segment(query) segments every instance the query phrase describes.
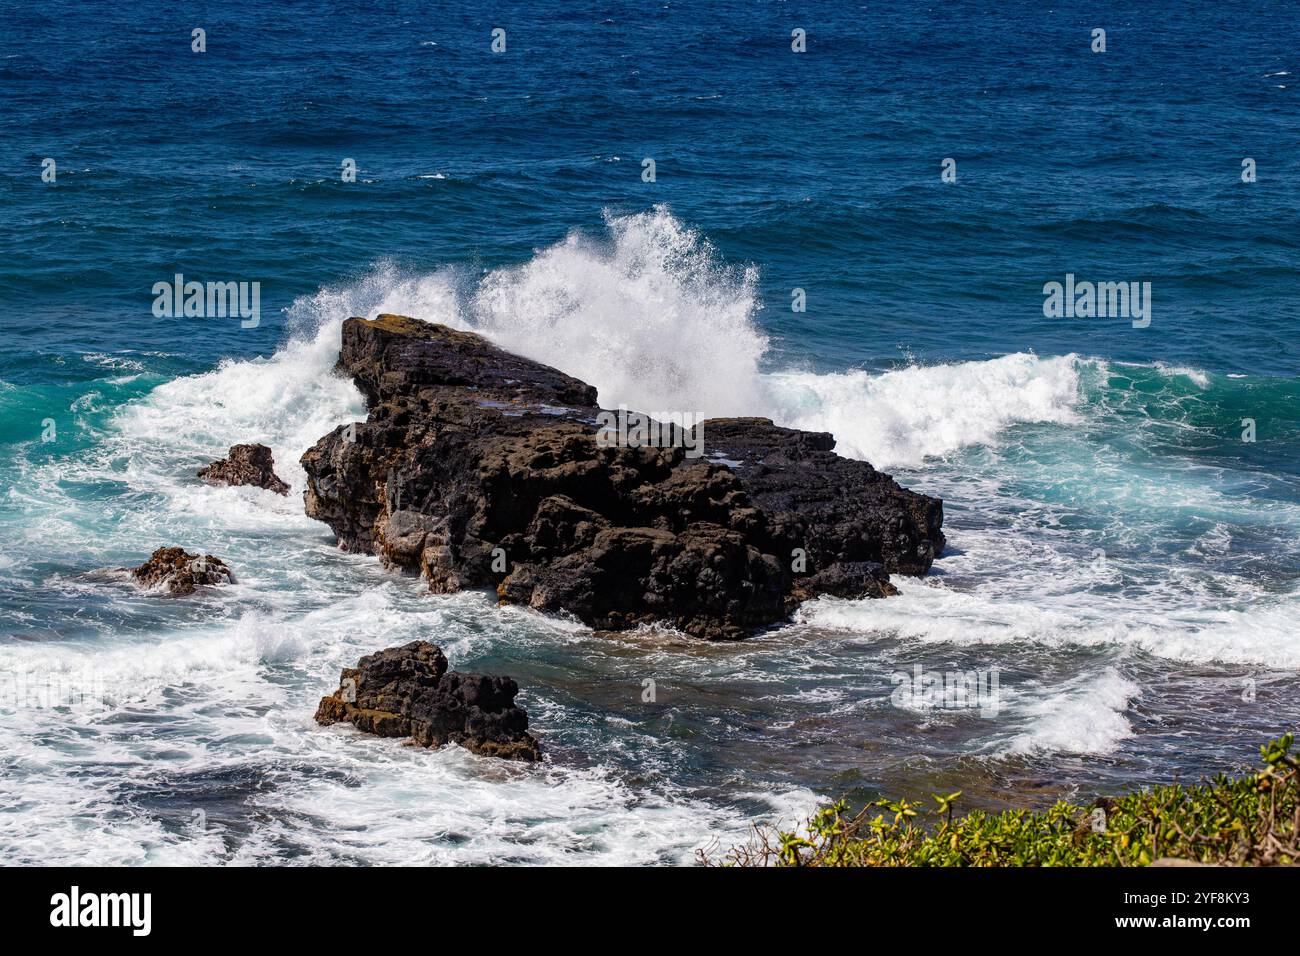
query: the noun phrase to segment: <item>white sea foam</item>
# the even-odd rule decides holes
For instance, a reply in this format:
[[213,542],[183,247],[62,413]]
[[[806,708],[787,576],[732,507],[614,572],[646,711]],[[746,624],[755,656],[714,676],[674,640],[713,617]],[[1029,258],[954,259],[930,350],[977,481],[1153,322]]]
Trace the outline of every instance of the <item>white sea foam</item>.
[[[452,268],[417,275],[383,263],[366,276],[302,298],[290,309],[291,338],[271,358],[226,361],[209,373],[171,381],[117,413],[97,449],[82,457],[40,461],[7,494],[23,517],[0,564],[5,578],[76,597],[101,586],[67,574],[29,583],[28,569],[50,559],[49,542],[79,542],[75,562],[91,566],[104,554],[142,556],[161,543],[200,546],[233,560],[240,582],[156,626],[119,635],[105,622],[102,641],[13,643],[0,648],[0,671],[74,686],[87,671],[114,689],[98,712],[0,711],[0,739],[13,772],[0,776],[0,800],[25,812],[0,819],[0,842],[17,861],[126,863],[230,860],[221,829],[181,833],[145,813],[124,812],[105,788],[157,785],[157,778],[308,765],[248,794],[247,814],[262,821],[238,841],[237,861],[281,860],[286,845],[308,860],[377,862],[639,862],[687,859],[699,841],[740,837],[752,812],[625,780],[608,757],[627,743],[619,739],[583,767],[502,768],[454,749],[433,754],[310,723],[313,702],[361,653],[433,634],[455,663],[493,646],[515,653],[578,653],[586,630],[466,595],[431,599],[416,581],[387,573],[371,558],[338,554],[323,527],[301,515],[301,454],[335,425],[365,416],[360,394],[332,371],[344,318],[390,311],[481,332],[500,344],[592,382],[606,405],[770,416],[783,425],[834,432],[840,452],[889,468],[914,468],[919,491],[947,490],[964,517],[997,511],[996,527],[949,521],[954,548],[932,580],[895,579],[902,595],[880,602],[817,601],[800,612],[803,622],[877,642],[883,634],[914,644],[989,645],[1002,654],[1100,648],[1109,663],[1054,685],[1009,689],[1011,731],[997,721],[997,753],[1110,753],[1132,732],[1126,713],[1140,689],[1108,660],[1128,648],[1182,662],[1300,667],[1293,599],[1277,594],[1225,602],[1222,593],[1251,586],[1223,574],[1130,568],[1115,558],[1097,568],[1079,559],[1076,514],[1115,511],[1134,521],[1151,497],[1217,521],[1195,540],[1198,557],[1230,550],[1233,498],[1111,457],[1095,460],[1076,426],[1096,424],[1095,361],[1012,354],[987,361],[825,374],[766,367],[755,270],[724,267],[702,239],[662,209],[607,220],[607,237],[574,234],[518,265],[474,276]],[[629,634],[639,659],[776,688],[779,700],[839,706],[841,686],[778,690],[792,672],[849,683],[858,673],[829,672],[817,655],[767,657],[771,634],[732,650]],[[208,487],[193,478],[194,468],[246,440],[267,443],[292,491],[287,499],[258,489]],[[962,449],[1014,447],[1030,424],[1076,437],[1080,446],[976,475],[944,470]],[[818,802],[809,791],[777,787],[751,796],[791,823]],[[534,699],[529,710],[570,730],[561,702]],[[77,490],[117,485],[121,495],[82,501]],[[124,589],[101,605],[116,614],[137,597]],[[1163,374],[1209,383],[1196,369],[1168,369]],[[1039,487],[1061,496],[1059,508],[1034,495]]]
[[1080,387],[1075,355],[1044,359],[1028,354],[1015,354],[992,360],[906,368],[875,375],[862,371],[826,374],[787,372],[771,374],[767,379],[773,418],[792,427],[833,432],[839,454],[869,460],[878,467],[920,466],[928,456],[942,457],[969,445],[994,443],[1007,428],[1018,423],[1048,422],[1065,424],[1077,422]]
[[[363,415],[360,398],[349,383],[330,374],[344,317],[394,312],[481,332],[502,346],[564,369],[599,386],[602,402],[650,409],[689,408],[708,414],[768,414],[781,424],[835,433],[839,452],[885,467],[924,467],[973,445],[996,447],[1019,424],[1064,425],[1072,436],[1090,413],[1088,392],[1107,370],[1102,362],[1018,353],[990,360],[901,368],[881,373],[762,370],[767,341],[754,320],[759,309],[755,271],[724,267],[702,238],[660,207],[637,215],[606,217],[607,236],[597,239],[576,232],[521,264],[473,277],[453,268],[415,275],[384,263],[360,279],[299,299],[290,313],[295,336],[270,360],[228,361],[212,373],[170,382],[121,415],[121,427],[140,460],[130,470],[137,488],[170,488],[173,508],[249,529],[279,510],[285,522],[303,521],[295,503],[304,479],[296,459],[330,426]],[[1294,605],[1286,598],[1235,611],[1217,606],[1211,594],[1191,605],[1184,577],[1142,569],[1149,582],[1144,596],[1117,599],[1092,593],[1100,575],[1114,585],[1120,572],[1112,564],[1099,571],[1042,532],[1070,516],[1008,492],[1006,477],[963,476],[952,497],[973,511],[992,501],[1021,513],[1007,529],[950,533],[960,551],[944,569],[998,568],[967,591],[904,581],[902,598],[835,612],[830,605],[809,614],[857,616],[857,626],[889,629],[918,639],[1075,644],[1131,644],[1179,660],[1290,665],[1300,661],[1300,639],[1284,624]],[[1155,495],[1166,506],[1228,520],[1241,501],[1166,472],[1126,468],[1124,461],[1073,454],[1040,466],[1029,460],[1026,475],[1068,491],[1068,501],[1136,521]],[[245,439],[268,441],[295,493],[287,501],[257,490],[212,488],[173,479],[171,464],[181,452],[201,459]],[[1162,377],[1184,376],[1204,388],[1209,379],[1197,369],[1157,366]],[[929,483],[942,488],[947,479],[936,473]]]
[[1293,627],[1297,612],[1294,600],[1282,597],[1244,609],[1182,607],[1172,602],[1178,595],[1172,591],[1164,608],[1149,598],[1131,606],[1121,600],[1055,587],[1034,588],[1038,575],[1022,580],[1020,589],[989,587],[974,591],[956,590],[936,579],[893,578],[901,595],[882,601],[817,601],[802,607],[799,619],[813,625],[850,632],[883,633],[923,643],[949,643],[957,645],[1032,646],[1045,648],[1096,647],[1139,648],[1156,657],[1191,663],[1249,664],[1292,669],[1300,666],[1300,633]]
[[661,207],[645,213],[622,217],[607,216],[608,241],[595,241],[577,232],[517,267],[500,269],[486,275],[473,298],[470,325],[504,347],[558,367],[598,387],[602,402],[610,406],[623,403],[639,409],[697,411],[712,415],[751,414],[760,406],[759,365],[768,343],[755,324],[757,271],[722,267],[708,244]]
[[1111,667],[1098,674],[1074,679],[1028,706],[1025,713],[1026,729],[1016,735],[1005,745],[1004,752],[1008,754],[1056,753],[1105,754],[1113,752],[1123,740],[1134,734],[1125,712],[1142,690],[1138,685],[1122,676]]
[[[789,826],[812,812],[818,797],[806,789],[788,786],[732,795],[750,809],[692,798],[672,784],[627,783],[613,765],[580,760],[526,767],[473,756],[455,746],[432,752],[357,733],[349,727],[319,728],[310,718],[316,699],[337,680],[338,669],[378,646],[435,634],[455,663],[476,644],[494,640],[522,648],[540,636],[520,631],[515,621],[483,621],[491,605],[475,594],[434,600],[396,581],[338,596],[329,606],[299,614],[246,612],[236,619],[101,645],[0,645],[0,673],[23,676],[27,687],[54,686],[105,698],[62,710],[0,704],[0,740],[10,772],[0,776],[0,800],[16,811],[0,818],[0,842],[12,862],[138,864],[282,863],[287,847],[303,862],[357,861],[378,864],[622,864],[691,861],[696,848],[715,842],[724,848],[743,840],[754,812]],[[172,792],[191,788],[204,787],[207,820],[192,826],[189,804]],[[556,711],[533,690],[527,703],[535,714]],[[125,789],[136,796],[125,808],[113,796]]]
[[121,428],[143,440],[153,440],[170,454],[212,455],[237,441],[263,440],[271,445],[282,474],[299,492],[303,478],[296,459],[333,425],[363,415],[359,396],[349,382],[331,375],[344,317],[392,312],[480,332],[503,347],[562,369],[598,386],[602,403],[651,410],[697,411],[706,415],[763,414],[792,427],[833,431],[842,454],[869,459],[880,467],[915,465],[969,445],[995,442],[1006,429],[1018,423],[1077,421],[1080,386],[1075,356],[1044,359],[1022,353],[988,361],[901,368],[881,374],[762,371],[768,341],[757,325],[757,272],[722,266],[710,245],[661,207],[641,214],[607,218],[608,237],[597,241],[577,231],[518,266],[492,270],[475,282],[454,268],[414,275],[383,263],[364,278],[300,299],[290,311],[294,337],[269,360],[227,361],[211,373],[171,381],[123,414]]

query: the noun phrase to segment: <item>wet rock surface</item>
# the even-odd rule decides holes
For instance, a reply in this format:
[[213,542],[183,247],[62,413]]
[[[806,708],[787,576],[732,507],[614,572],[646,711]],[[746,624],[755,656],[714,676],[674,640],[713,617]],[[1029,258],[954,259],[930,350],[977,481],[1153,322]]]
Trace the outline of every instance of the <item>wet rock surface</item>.
[[231,446],[227,458],[218,460],[198,471],[197,475],[207,483],[237,486],[253,486],[266,489],[282,495],[288,495],[289,486],[275,474],[271,449],[267,445],[255,444],[238,444]]
[[403,646],[389,648],[361,658],[356,668],[343,669],[339,690],[321,700],[314,719],[323,725],[349,721],[361,731],[381,736],[409,738],[421,746],[436,748],[453,742],[482,755],[532,762],[542,758],[538,741],[527,732],[528,714],[513,703],[519,687],[512,678],[449,671],[447,659],[439,647],[429,642],[415,641]]
[[129,575],[130,579],[142,587],[152,590],[164,590],[170,595],[176,597],[192,594],[200,587],[234,583],[233,571],[220,559],[211,555],[192,554],[179,547],[164,547],[158,549],[141,565],[133,569],[117,569]]
[[702,425],[702,455],[692,458],[683,447],[602,443],[596,389],[562,372],[502,350],[479,336],[396,315],[345,321],[338,371],[353,378],[369,402],[369,420],[337,427],[304,455],[306,513],[329,524],[343,549],[379,555],[388,565],[419,571],[434,592],[493,587],[502,601],[573,615],[595,628],[623,629],[658,621],[707,639],[734,639],[787,618],[800,602],[826,593],[844,597],[884,597],[894,593],[888,574],[923,575],[944,546],[941,500],[909,491],[868,463],[836,456],[833,436],[779,427],[764,418],[708,419]]

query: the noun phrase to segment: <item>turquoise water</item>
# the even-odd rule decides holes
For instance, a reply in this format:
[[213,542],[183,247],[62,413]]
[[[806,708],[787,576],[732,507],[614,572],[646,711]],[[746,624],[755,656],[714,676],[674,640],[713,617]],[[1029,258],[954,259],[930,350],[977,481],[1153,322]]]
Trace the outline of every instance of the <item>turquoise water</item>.
[[[1186,4],[1180,17],[1103,5],[1051,13],[1031,4],[881,10],[826,4],[527,5],[483,15],[462,9],[214,5],[160,16],[122,3],[6,9],[0,54],[6,108],[0,119],[0,496],[0,844],[11,862],[675,862],[742,836],[751,819],[794,821],[825,799],[961,789],[976,806],[1041,803],[1240,766],[1262,739],[1300,723],[1300,383],[1297,379],[1293,44],[1275,28],[1288,7]],[[300,454],[338,423],[364,417],[361,395],[331,374],[343,317],[393,311],[467,328],[598,385],[604,404],[769,416],[786,425],[834,431],[839,447],[944,500],[950,551],[896,599],[808,604],[793,623],[738,645],[709,646],[655,630],[614,636],[493,604],[488,595],[429,596],[418,581],[336,549],[327,528],[302,515]],[[550,759],[539,768],[500,766],[453,749],[431,754],[312,723],[316,701],[361,654],[418,637],[441,643],[455,667],[513,674]],[[89,573],[135,563],[165,543],[218,554],[234,567],[239,583],[183,602],[142,594]],[[1094,281],[1152,282],[1152,321],[1045,317],[1042,286],[1070,274]],[[261,320],[154,317],[152,286],[179,273],[201,281],[260,282]],[[999,712],[896,706],[890,692],[918,664],[931,673],[999,668]],[[201,485],[193,472],[240,440],[269,443],[292,495]],[[1107,53],[1087,49],[1093,26],[1108,27]],[[808,29],[808,53],[790,52],[790,29]],[[492,26],[507,29],[507,52],[490,52]],[[943,158],[957,158],[957,183],[939,181]],[[190,52],[193,27],[207,29],[208,51]],[[1257,160],[1258,182],[1240,181],[1245,156]],[[343,159],[357,160],[357,182],[340,181]],[[57,160],[56,182],[41,182],[43,158]]]

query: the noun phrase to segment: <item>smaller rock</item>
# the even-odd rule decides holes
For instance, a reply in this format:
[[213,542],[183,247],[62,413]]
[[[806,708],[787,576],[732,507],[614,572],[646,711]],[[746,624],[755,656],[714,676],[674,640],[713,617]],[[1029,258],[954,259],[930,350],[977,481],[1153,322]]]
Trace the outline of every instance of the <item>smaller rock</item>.
[[141,566],[131,569],[119,569],[128,572],[135,582],[148,589],[166,589],[171,596],[184,596],[193,593],[198,587],[234,583],[235,579],[231,570],[220,558],[210,555],[189,554],[181,547],[165,547],[157,549]]
[[282,495],[288,495],[289,486],[274,473],[274,463],[271,450],[267,445],[255,444],[237,444],[230,447],[227,458],[216,461],[197,472],[198,477],[211,484],[248,485],[263,488]]
[[519,687],[512,678],[452,672],[440,647],[425,641],[414,641],[403,646],[389,648],[361,658],[356,668],[343,669],[338,690],[321,700],[314,718],[321,726],[348,721],[361,731],[385,737],[408,737],[421,746],[438,747],[454,742],[478,754],[531,762],[541,759],[540,744],[527,732],[528,714],[513,703]]

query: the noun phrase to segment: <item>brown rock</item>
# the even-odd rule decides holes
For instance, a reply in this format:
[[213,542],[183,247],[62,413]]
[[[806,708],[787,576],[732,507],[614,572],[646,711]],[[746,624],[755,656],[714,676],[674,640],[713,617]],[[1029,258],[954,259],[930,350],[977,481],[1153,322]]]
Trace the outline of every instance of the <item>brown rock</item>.
[[237,444],[230,447],[227,458],[216,461],[197,472],[198,477],[211,484],[248,485],[263,488],[282,495],[288,495],[289,486],[274,473],[274,464],[271,448],[262,444]]
[[235,583],[233,573],[222,560],[211,555],[190,554],[180,547],[166,547],[157,549],[141,566],[131,569],[119,569],[128,572],[135,582],[148,589],[164,589],[172,596],[182,596],[191,594],[199,587]]
[[540,744],[527,732],[528,714],[513,703],[519,687],[511,678],[451,672],[440,648],[428,642],[415,641],[403,646],[389,648],[361,658],[357,667],[342,670],[340,689],[320,701],[314,720],[323,725],[347,721],[362,731],[384,737],[408,737],[421,746],[437,747],[454,742],[483,755],[533,762],[541,758]]

